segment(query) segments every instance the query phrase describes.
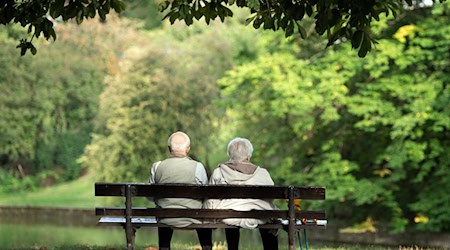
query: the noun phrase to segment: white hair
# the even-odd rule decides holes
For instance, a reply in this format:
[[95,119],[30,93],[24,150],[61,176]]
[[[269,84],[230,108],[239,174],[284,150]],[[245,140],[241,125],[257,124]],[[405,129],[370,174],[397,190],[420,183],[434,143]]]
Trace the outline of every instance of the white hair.
[[245,138],[236,137],[229,142],[227,149],[227,153],[230,158],[230,160],[240,162],[244,161],[250,158],[251,158],[253,151],[253,146],[249,140]]
[[[178,152],[183,151],[185,151],[190,145],[190,140],[189,136],[185,133],[180,131],[178,131],[172,134],[171,135],[168,140],[168,145],[172,151]],[[184,140],[181,142],[173,142],[172,139],[176,136],[177,136],[179,135],[183,136],[185,140]]]

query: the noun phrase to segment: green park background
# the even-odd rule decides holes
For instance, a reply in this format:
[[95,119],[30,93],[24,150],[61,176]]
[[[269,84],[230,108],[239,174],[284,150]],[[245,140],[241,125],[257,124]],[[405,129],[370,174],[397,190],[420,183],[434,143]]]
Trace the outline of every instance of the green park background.
[[178,129],[187,132],[191,138],[191,157],[204,163],[210,173],[222,161],[226,160],[226,144],[235,136],[250,138],[255,148],[253,162],[268,169],[277,185],[326,186],[327,201],[304,206],[325,210],[328,218],[351,230],[402,232],[431,232],[450,233],[450,6],[448,2],[406,9],[398,17],[388,16],[373,24],[373,35],[379,43],[363,58],[359,57],[348,41],[337,42],[326,49],[327,39],[312,32],[314,20],[306,18],[304,22],[308,38],[302,40],[297,33],[287,39],[283,32],[256,30],[244,23],[249,13],[237,9],[232,18],[207,24],[197,22],[188,27],[180,22],[161,21],[162,16],[152,0],[129,6],[121,15],[109,15],[106,21],[86,20],[80,25],[70,22],[56,22],[57,41],[34,40],[38,54],[21,56],[16,47],[20,39],[27,36],[26,30],[17,25],[0,26],[0,205],[55,206],[94,208],[93,182],[147,182],[151,164],[166,157],[167,136]]

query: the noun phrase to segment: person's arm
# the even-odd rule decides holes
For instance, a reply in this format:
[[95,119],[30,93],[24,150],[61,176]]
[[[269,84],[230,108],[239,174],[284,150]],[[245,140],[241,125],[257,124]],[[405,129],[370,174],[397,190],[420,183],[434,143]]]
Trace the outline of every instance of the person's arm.
[[[154,163],[150,171],[149,182],[150,184],[154,184],[156,183],[155,179],[156,171],[158,167],[161,162],[161,161]],[[152,197],[147,197],[148,200],[152,202],[154,202],[154,198]]]
[[199,184],[208,184],[208,179],[206,171],[204,167],[201,163],[197,163],[195,174],[196,183]]
[[262,175],[261,176],[261,181],[263,181],[259,184],[262,185],[275,185],[275,184],[270,174],[267,169],[263,168],[260,167]]
[[[261,181],[260,185],[270,185],[272,186],[275,185],[275,184],[270,174],[267,169],[261,168],[259,168],[263,171],[261,171],[262,175],[262,183]],[[274,210],[278,209],[278,207],[274,204],[274,200],[272,199],[265,199],[265,201],[267,201]]]
[[162,161],[157,161],[159,162],[154,163],[151,169],[149,178],[149,182],[150,184],[154,184],[156,183],[155,179],[156,171],[158,167],[161,162]]

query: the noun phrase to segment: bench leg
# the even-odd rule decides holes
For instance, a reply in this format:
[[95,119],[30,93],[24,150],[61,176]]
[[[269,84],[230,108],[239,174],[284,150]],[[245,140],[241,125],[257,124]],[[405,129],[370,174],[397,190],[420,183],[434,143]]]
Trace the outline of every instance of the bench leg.
[[127,250],[134,250],[135,248],[135,233],[136,229],[135,228],[132,224],[132,204],[133,190],[131,186],[132,185],[127,185],[124,191],[125,195],[126,195],[125,204],[126,208],[125,215],[126,222],[125,224],[125,228],[127,244]]
[[136,229],[133,227],[126,227],[125,229],[127,245],[127,250],[135,250],[135,235]]
[[289,250],[295,250],[295,236],[296,230],[295,226],[296,222],[295,213],[295,205],[294,203],[295,199],[294,188],[293,186],[289,186],[288,193],[289,200],[288,207],[289,211],[288,212],[288,218],[289,222],[288,227],[288,234]]

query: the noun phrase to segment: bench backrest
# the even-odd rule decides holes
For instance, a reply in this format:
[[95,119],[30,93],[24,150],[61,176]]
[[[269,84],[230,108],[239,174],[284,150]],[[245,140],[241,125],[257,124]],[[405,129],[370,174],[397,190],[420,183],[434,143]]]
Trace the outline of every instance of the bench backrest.
[[[273,186],[227,185],[199,185],[177,184],[159,184],[137,183],[95,183],[95,196],[126,196],[127,186],[131,189],[132,197],[175,198],[213,199],[238,198],[271,199],[287,199],[291,198],[309,200],[325,200],[325,188],[320,187],[286,186]],[[292,192],[293,197],[290,196]]]
[[[145,216],[168,217],[178,217],[185,216],[194,218],[211,219],[236,218],[285,218],[292,217],[306,219],[325,219],[325,213],[322,211],[297,211],[294,206],[295,199],[310,200],[325,200],[325,188],[321,187],[285,186],[261,186],[239,185],[200,185],[178,184],[159,184],[137,183],[95,183],[95,196],[114,196],[126,198],[125,207],[96,207],[96,215],[107,216]],[[282,199],[287,200],[289,210],[279,210],[269,211],[265,210],[253,211],[212,210],[208,209],[197,210],[193,211],[189,209],[170,209],[144,208],[132,207],[132,197],[175,198],[216,199],[237,198],[268,199]]]

